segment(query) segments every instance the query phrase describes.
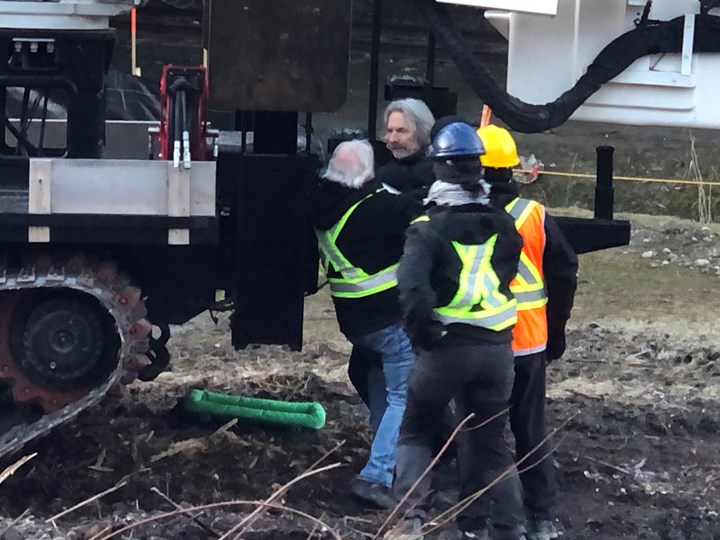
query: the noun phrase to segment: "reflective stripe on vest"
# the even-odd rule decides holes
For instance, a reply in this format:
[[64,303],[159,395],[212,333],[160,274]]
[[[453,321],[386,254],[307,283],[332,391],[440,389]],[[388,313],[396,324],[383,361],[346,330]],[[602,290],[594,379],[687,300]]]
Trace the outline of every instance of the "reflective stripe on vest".
[[[510,289],[518,302],[517,309],[521,311],[536,308],[547,304],[547,298],[542,273],[529,257],[528,251],[524,245],[518,265],[518,274],[511,284]],[[521,232],[523,225],[532,212],[539,208],[539,203],[523,198],[516,198],[504,208],[515,220],[516,229]],[[523,239],[526,244],[529,240],[524,234]],[[541,240],[544,248],[544,236]]]
[[360,204],[383,190],[379,189],[363,198],[348,209],[334,226],[326,231],[315,229],[326,275],[331,265],[340,277],[328,278],[332,296],[343,298],[363,298],[392,288],[397,285],[396,272],[398,267],[397,263],[375,274],[370,275],[360,268],[353,265],[342,253],[335,244],[343,228],[352,214]]
[[547,341],[547,330],[546,309],[547,299],[542,272],[542,264],[545,246],[544,209],[537,202],[517,197],[504,208],[515,220],[516,227],[522,236],[524,243],[519,263],[518,275],[511,283],[510,288],[518,302],[517,322],[513,330],[514,339],[512,345],[515,356],[524,356],[540,352],[546,349]]
[[494,235],[484,245],[464,245],[454,241],[452,243],[462,263],[462,267],[458,282],[458,289],[454,298],[447,306],[434,308],[435,318],[444,324],[462,323],[498,331],[511,327],[516,321],[516,299],[504,296],[499,289],[500,282],[491,264],[491,259],[498,236]]

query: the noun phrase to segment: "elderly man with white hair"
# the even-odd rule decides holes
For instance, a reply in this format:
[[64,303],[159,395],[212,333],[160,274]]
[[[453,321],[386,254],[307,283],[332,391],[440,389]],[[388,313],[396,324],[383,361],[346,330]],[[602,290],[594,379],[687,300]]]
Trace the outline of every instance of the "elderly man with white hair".
[[397,440],[405,406],[408,375],[416,357],[403,325],[403,316],[398,299],[396,271],[404,245],[405,231],[412,220],[423,212],[420,204],[410,197],[387,193],[373,174],[373,149],[367,141],[353,140],[338,144],[313,198],[311,214],[340,329],[354,347],[374,352],[381,358],[382,373],[370,383],[370,422],[375,431],[368,462],[351,485],[352,492],[363,501],[382,508],[392,508],[394,504],[390,489],[392,485]]
[[427,153],[431,138],[431,130],[435,121],[432,113],[426,104],[421,100],[409,98],[392,101],[387,107],[384,114],[386,130],[384,138],[387,148],[392,152],[393,160],[389,163],[377,169],[376,174],[377,178],[387,185],[401,192],[410,192],[428,188],[435,180],[432,164],[427,158]]

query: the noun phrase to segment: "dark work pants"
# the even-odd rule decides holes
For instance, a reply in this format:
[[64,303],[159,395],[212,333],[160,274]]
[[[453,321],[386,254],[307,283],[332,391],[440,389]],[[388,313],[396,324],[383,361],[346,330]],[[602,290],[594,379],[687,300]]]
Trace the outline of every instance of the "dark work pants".
[[382,365],[381,356],[377,353],[365,347],[355,345],[352,349],[348,367],[348,376],[351,383],[364,403],[369,406],[369,379],[368,375],[371,368],[382,370]]
[[[551,444],[547,442],[540,444],[546,436],[545,405],[546,397],[546,356],[544,351],[539,353],[515,358],[515,379],[511,397],[510,420],[511,426],[516,442],[516,460],[530,454],[517,468],[522,470],[531,467],[520,475],[523,488],[525,507],[538,519],[550,519],[556,495],[556,483],[553,459],[550,453]],[[534,447],[541,445],[533,452]]]
[[[445,409],[451,399],[458,397],[463,417],[472,412],[476,417],[467,424],[459,438],[459,460],[461,479],[460,497],[463,499],[487,486],[513,466],[513,457],[503,436],[507,421],[507,415],[502,415],[481,427],[477,427],[489,418],[507,408],[513,382],[513,359],[510,344],[481,343],[475,346],[451,348],[421,353],[410,375],[406,408],[398,442],[396,482],[394,488],[397,496],[402,497],[420,477],[431,461],[433,437],[442,430]],[[520,482],[513,470],[510,477],[502,481],[464,510],[458,517],[458,527],[464,531],[474,531],[485,526],[489,513],[490,500],[495,499],[499,514],[495,520],[498,525],[511,528],[524,522]],[[424,508],[431,486],[431,478],[427,474],[408,501],[408,507]]]

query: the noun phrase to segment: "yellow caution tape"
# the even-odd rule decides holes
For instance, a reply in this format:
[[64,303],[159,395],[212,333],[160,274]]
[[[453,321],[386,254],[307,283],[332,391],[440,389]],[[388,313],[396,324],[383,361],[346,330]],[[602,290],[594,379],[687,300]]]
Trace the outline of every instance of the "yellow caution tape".
[[[655,183],[678,184],[685,184],[699,186],[720,186],[720,181],[707,181],[703,180],[699,181],[686,179],[672,179],[645,177],[617,176],[613,176],[613,180],[642,182]],[[554,176],[596,179],[596,175],[585,173],[573,173],[556,171],[540,170],[524,170],[516,169],[513,171],[529,174],[537,174]]]

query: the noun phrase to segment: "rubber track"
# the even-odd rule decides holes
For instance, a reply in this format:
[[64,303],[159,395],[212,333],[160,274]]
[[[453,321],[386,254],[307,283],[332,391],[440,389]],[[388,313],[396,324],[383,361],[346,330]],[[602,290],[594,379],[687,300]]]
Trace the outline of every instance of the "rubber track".
[[0,457],[17,451],[27,443],[49,432],[55,427],[72,419],[82,411],[100,402],[112,386],[121,381],[128,371],[134,371],[126,364],[135,358],[142,357],[148,349],[151,324],[145,319],[146,309],[138,288],[130,286],[128,278],[118,272],[114,263],[91,265],[82,257],[75,257],[68,260],[62,265],[38,258],[30,266],[17,273],[8,273],[5,267],[0,267],[0,294],[10,294],[14,291],[44,288],[62,289],[67,288],[94,296],[115,320],[120,342],[116,367],[104,382],[79,399],[56,411],[43,416],[35,422],[16,425],[0,436]]

